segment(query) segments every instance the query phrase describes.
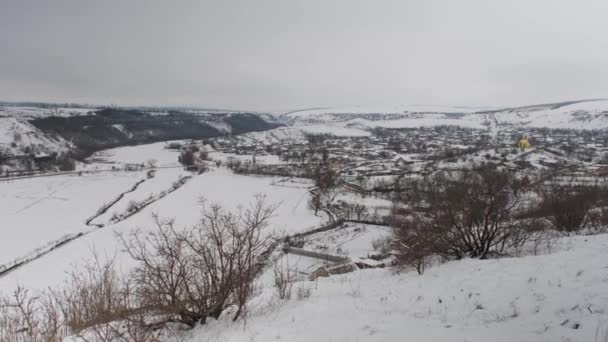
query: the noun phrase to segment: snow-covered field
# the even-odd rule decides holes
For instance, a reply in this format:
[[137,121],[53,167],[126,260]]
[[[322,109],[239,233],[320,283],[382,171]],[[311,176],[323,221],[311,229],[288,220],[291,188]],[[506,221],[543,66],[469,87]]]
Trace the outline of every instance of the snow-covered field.
[[[164,147],[170,142],[159,142],[161,143],[156,143],[133,146],[128,146],[104,150],[93,154],[89,159],[97,161],[104,160],[108,163],[123,164],[142,164],[147,165],[149,161],[153,161],[156,166],[179,166],[178,159],[179,151],[167,149]],[[94,163],[93,166],[99,166]]]
[[90,230],[85,221],[96,213],[101,206],[145,176],[143,172],[117,172],[111,173],[87,174],[82,176],[72,175],[67,175],[0,182],[0,216],[3,220],[0,224],[0,265],[4,265],[15,258],[21,257],[44,245],[49,242],[58,240],[67,234],[73,234]]
[[[176,226],[186,228],[195,224],[199,216],[201,198],[221,204],[232,210],[250,204],[257,193],[266,194],[268,203],[279,205],[276,214],[271,220],[269,230],[279,234],[299,232],[319,226],[324,220],[320,217],[315,217],[307,205],[307,188],[299,186],[272,185],[280,178],[239,176],[224,168],[214,168],[202,175],[195,175],[182,187],[146,207],[140,212],[116,224],[107,224],[112,213],[124,211],[130,201],[139,201],[169,188],[182,175],[190,174],[179,168],[159,169],[153,178],[148,179],[143,171],[131,172],[121,171],[86,174],[79,176],[54,176],[0,183],[0,197],[3,222],[0,226],[2,237],[0,241],[0,261],[5,262],[20,257],[69,233],[85,232],[89,233],[11,272],[0,276],[0,291],[9,291],[19,284],[34,288],[43,288],[61,283],[70,269],[90,256],[93,248],[102,255],[111,256],[117,253],[119,261],[123,256],[117,243],[116,233],[127,233],[135,229],[153,229],[153,213],[176,219]],[[177,157],[175,153],[163,149],[163,143],[109,150],[103,155],[110,160],[122,163],[140,162],[149,158],[157,159],[160,164],[168,164],[173,162],[169,155]],[[91,222],[106,224],[102,229],[85,225],[86,220],[94,215],[103,204],[111,201],[142,179],[146,179],[135,191],[127,194],[104,215]]]

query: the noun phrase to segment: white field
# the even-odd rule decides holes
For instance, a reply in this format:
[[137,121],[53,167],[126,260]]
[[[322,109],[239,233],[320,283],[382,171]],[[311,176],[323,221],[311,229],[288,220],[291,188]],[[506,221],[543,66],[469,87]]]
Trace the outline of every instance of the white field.
[[[92,216],[102,204],[108,202],[131,187],[136,181],[146,178],[145,172],[109,172],[76,176],[60,176],[1,183],[2,218],[8,217],[10,222],[3,222],[1,227],[0,249],[3,261],[19,257],[68,233],[92,230],[90,233],[19,268],[0,277],[0,292],[9,291],[19,284],[34,288],[43,288],[61,283],[69,270],[91,256],[92,247],[101,255],[110,257],[116,254],[120,263],[126,259],[117,243],[116,233],[127,233],[135,229],[153,229],[152,216],[155,212],[162,217],[175,218],[177,227],[189,227],[196,224],[200,210],[199,200],[203,197],[209,201],[219,203],[232,210],[245,206],[252,202],[256,194],[266,194],[268,203],[279,205],[267,231],[281,234],[298,232],[317,227],[325,220],[315,216],[307,206],[307,188],[299,186],[271,185],[280,178],[238,176],[223,168],[214,168],[205,174],[195,176],[181,188],[145,208],[137,214],[116,224],[93,230],[85,225],[86,219]],[[110,216],[114,211],[121,212],[130,200],[139,200],[168,189],[179,176],[187,174],[180,168],[158,169],[157,175],[141,184],[136,191],[127,195],[95,223],[107,223]],[[127,147],[108,151],[106,156],[122,163],[138,162],[152,158],[157,159],[161,165],[172,162],[162,144],[152,144],[138,147]]]
[[103,204],[110,201],[137,181],[145,177],[144,172],[127,173],[126,172],[110,173],[88,174],[82,176],[72,175],[67,175],[26,179],[0,182],[0,216],[3,220],[0,224],[0,265],[4,265],[15,258],[24,256],[30,253],[35,249],[48,243],[59,239],[65,235],[87,231],[92,229],[84,224],[86,219],[94,215]]
[[[145,164],[150,160],[156,161],[156,166],[179,166],[178,159],[179,152],[175,150],[171,150],[164,148],[169,142],[161,142],[135,146],[128,146],[100,151],[92,155],[90,159],[94,159],[101,158],[106,159],[109,163],[124,164]],[[94,164],[91,166],[99,166],[98,164]],[[104,165],[103,168],[108,169]]]

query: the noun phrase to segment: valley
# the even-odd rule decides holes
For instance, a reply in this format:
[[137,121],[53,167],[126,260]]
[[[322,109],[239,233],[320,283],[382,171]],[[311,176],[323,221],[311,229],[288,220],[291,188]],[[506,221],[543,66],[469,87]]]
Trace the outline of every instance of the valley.
[[[6,136],[21,135],[20,139],[2,142],[4,175],[0,178],[0,293],[9,293],[20,286],[34,292],[64,286],[70,275],[93,258],[112,260],[116,268],[126,274],[137,266],[119,239],[129,235],[153,236],[160,219],[170,221],[176,231],[187,233],[200,223],[204,205],[213,203],[233,212],[245,212],[259,195],[274,209],[262,236],[269,239],[256,267],[256,283],[245,320],[232,322],[233,307],[225,307],[222,314],[187,332],[165,322],[156,336],[164,341],[214,340],[229,341],[284,339],[297,342],[333,335],[337,340],[352,340],[364,335],[367,341],[397,340],[406,326],[409,334],[421,341],[447,341],[456,339],[520,341],[593,340],[608,320],[608,299],[602,290],[608,282],[606,192],[608,184],[608,101],[589,101],[504,109],[418,109],[395,107],[395,112],[366,109],[320,109],[241,117],[235,114],[193,114],[175,124],[172,114],[145,115],[146,120],[133,122],[120,110],[109,116],[82,111],[75,113],[25,114],[14,108],[3,108]],[[396,219],[436,210],[413,198],[417,182],[445,173],[457,174],[471,170],[499,170],[511,176],[522,195],[522,208],[534,208],[550,186],[592,187],[600,193],[584,226],[564,232],[548,228],[526,231],[526,242],[476,257],[429,257],[422,272],[408,264],[402,266],[392,241],[400,226]],[[24,152],[22,146],[30,146],[36,159],[54,152],[73,153],[73,170],[61,170],[56,164],[37,169],[35,159],[26,161],[30,167],[15,162]],[[528,210],[512,218],[522,225],[551,216],[548,212]],[[77,128],[85,122],[104,128],[97,133],[79,133]],[[286,277],[289,290],[277,288],[277,276]],[[201,120],[204,130],[187,120]],[[87,150],[80,158],[74,153]],[[181,130],[182,123],[192,130]],[[529,145],[518,145],[525,138]]]

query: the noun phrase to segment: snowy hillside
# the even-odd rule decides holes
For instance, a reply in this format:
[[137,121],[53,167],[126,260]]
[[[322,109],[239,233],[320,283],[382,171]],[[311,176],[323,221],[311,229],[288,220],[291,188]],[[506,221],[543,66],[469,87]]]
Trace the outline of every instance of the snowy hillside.
[[541,106],[510,109],[488,114],[490,117],[495,119],[498,125],[516,125],[524,127],[563,129],[583,129],[588,130],[608,128],[608,100],[598,100],[596,101],[586,101],[563,105],[558,104]]
[[343,127],[356,126],[364,128],[382,127],[389,128],[409,128],[448,125],[482,129],[496,129],[502,126],[524,128],[581,129],[590,130],[608,128],[608,100],[589,100],[558,103],[512,108],[488,108],[466,107],[432,106],[359,107],[332,108],[297,111],[284,114],[284,118],[293,125],[307,125],[313,123],[327,123],[338,124]]
[[113,147],[179,139],[198,139],[266,130],[280,126],[267,115],[262,116],[255,113],[194,110],[187,111],[150,109],[105,108],[101,109],[83,108],[65,108],[45,106],[39,107],[0,106],[0,170],[12,172],[38,172],[54,170],[68,158],[86,156],[97,151]]
[[470,259],[451,262],[431,269],[421,276],[413,272],[396,274],[391,270],[362,270],[352,273],[296,283],[297,288],[311,289],[311,297],[303,299],[279,300],[270,288],[265,288],[251,305],[252,313],[246,321],[234,325],[227,317],[203,326],[192,332],[190,341],[303,341],[409,341],[526,341],[605,341],[608,324],[608,234],[590,237],[563,238],[555,242],[550,254],[495,260],[478,260]]
[[0,116],[0,155],[25,155],[32,153],[35,155],[42,155],[49,154],[53,152],[61,152],[69,149],[73,147],[71,143],[60,137],[47,134],[32,125],[25,119],[21,117],[4,117]]

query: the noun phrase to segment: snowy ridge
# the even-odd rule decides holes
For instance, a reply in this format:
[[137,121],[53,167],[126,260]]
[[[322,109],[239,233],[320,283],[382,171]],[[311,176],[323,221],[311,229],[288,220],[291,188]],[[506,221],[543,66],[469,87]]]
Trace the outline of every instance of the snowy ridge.
[[13,106],[0,106],[0,116],[7,116],[27,118],[38,118],[52,116],[56,116],[65,117],[81,115],[89,115],[96,111],[96,108],[83,107],[81,108],[64,108],[60,107],[54,108],[30,107]]
[[510,108],[497,109],[472,107],[428,106],[359,107],[331,108],[298,111],[285,114],[284,118],[294,126],[325,123],[342,123],[346,126],[359,124],[368,127],[378,127],[409,128],[448,125],[480,129],[489,129],[492,125],[516,127],[527,128],[576,129],[583,130],[608,129],[608,100],[585,100]]

